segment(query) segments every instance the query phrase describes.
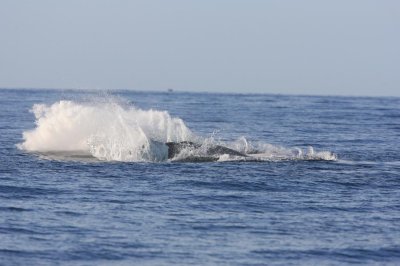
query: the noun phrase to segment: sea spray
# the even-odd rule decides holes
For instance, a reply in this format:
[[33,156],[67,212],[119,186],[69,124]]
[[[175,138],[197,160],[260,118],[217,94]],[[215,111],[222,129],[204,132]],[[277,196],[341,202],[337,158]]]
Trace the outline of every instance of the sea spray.
[[[106,99],[93,100],[84,102],[61,100],[50,105],[42,104],[35,104],[31,110],[36,119],[36,128],[23,133],[23,142],[18,144],[18,148],[31,152],[37,152],[41,154],[51,154],[53,159],[55,154],[70,154],[86,155],[100,160],[113,161],[138,162],[142,161],[149,162],[167,161],[168,157],[168,148],[165,142],[174,142],[191,141],[202,145],[200,150],[183,150],[178,158],[194,156],[207,156],[206,151],[213,145],[225,146],[249,156],[245,160],[267,161],[290,160],[336,160],[336,155],[328,151],[316,152],[311,146],[307,149],[282,147],[259,141],[254,142],[242,137],[234,141],[223,141],[213,133],[208,139],[196,135],[187,127],[182,119],[173,117],[166,111],[151,110],[144,110],[122,102],[116,98],[112,97]],[[219,161],[228,161],[243,160],[242,157],[224,155],[220,156]]]
[[[262,141],[251,141],[246,138],[242,136],[236,140],[226,143],[225,145],[230,148],[238,151],[248,155],[251,157],[250,160],[267,161],[294,160],[316,160],[333,161],[337,160],[337,155],[329,151],[315,151],[312,146],[307,147],[307,149],[303,149],[298,147],[285,147],[277,145],[270,144]],[[220,159],[223,160],[230,160],[230,158],[225,156]]]
[[19,145],[22,150],[38,152],[71,151],[83,152],[103,160],[132,161],[156,161],[165,160],[167,152],[166,147],[163,143],[170,141],[180,142],[193,139],[193,135],[181,119],[172,117],[166,111],[142,110],[133,106],[124,107],[116,102],[91,102],[83,103],[71,101],[60,101],[51,105],[35,104],[32,109],[36,119],[36,128],[23,133],[24,142]]

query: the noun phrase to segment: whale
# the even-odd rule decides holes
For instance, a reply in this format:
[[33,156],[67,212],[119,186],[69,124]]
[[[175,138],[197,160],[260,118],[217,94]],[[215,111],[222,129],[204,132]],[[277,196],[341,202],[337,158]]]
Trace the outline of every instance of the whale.
[[[176,161],[204,162],[211,161],[217,161],[221,155],[227,155],[241,157],[248,157],[248,155],[224,146],[218,145],[209,145],[201,144],[189,141],[183,141],[181,142],[169,142],[165,143],[168,148],[168,159]],[[181,158],[178,156],[183,152],[187,152],[189,156],[185,156]]]

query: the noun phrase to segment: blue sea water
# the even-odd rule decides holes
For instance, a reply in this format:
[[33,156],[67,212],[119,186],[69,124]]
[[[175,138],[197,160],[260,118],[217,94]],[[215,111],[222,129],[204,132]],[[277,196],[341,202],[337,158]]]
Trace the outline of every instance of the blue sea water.
[[[4,90],[0,91],[0,265],[260,265],[334,265],[352,264],[399,265],[400,260],[400,98],[325,97],[246,94],[174,93],[117,91],[109,93],[49,90]],[[218,161],[197,163],[166,160],[155,150],[141,150],[146,139],[181,141],[192,137],[242,149],[255,146],[264,153],[261,160],[247,161],[222,158]]]

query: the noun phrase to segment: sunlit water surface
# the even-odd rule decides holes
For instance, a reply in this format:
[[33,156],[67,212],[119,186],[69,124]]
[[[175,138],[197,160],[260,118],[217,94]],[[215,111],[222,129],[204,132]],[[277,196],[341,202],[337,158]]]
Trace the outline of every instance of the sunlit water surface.
[[[399,264],[400,259],[400,98],[317,97],[272,95],[185,93],[150,93],[119,91],[111,93],[38,90],[0,90],[0,265],[51,264],[94,265],[262,265],[279,264],[283,265],[366,264]],[[164,159],[161,151],[145,145],[148,139],[181,141],[189,138],[226,144],[243,150],[249,145],[264,149],[265,158],[259,161],[221,160],[216,162],[194,163],[175,162]]]

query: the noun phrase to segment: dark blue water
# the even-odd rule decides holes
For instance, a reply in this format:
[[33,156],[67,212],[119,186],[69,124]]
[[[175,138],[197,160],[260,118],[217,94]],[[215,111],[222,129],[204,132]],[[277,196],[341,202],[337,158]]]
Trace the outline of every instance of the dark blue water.
[[171,116],[181,118],[194,134],[206,137],[213,134],[226,142],[243,136],[252,141],[258,141],[288,148],[313,146],[315,150],[337,153],[337,160],[297,160],[287,159],[256,162],[243,162],[235,161],[202,163],[154,162],[118,162],[76,157],[72,160],[53,159],[19,149],[15,145],[23,142],[22,133],[35,128],[35,117],[29,111],[34,104],[42,103],[50,105],[63,99],[79,101],[92,96],[89,92],[30,90],[0,90],[0,265],[51,264],[94,265],[263,265],[278,264],[282,265],[366,264],[400,264],[400,98],[315,97],[298,96],[234,94],[147,93],[122,91],[111,93],[144,110],[152,109],[168,111]]

